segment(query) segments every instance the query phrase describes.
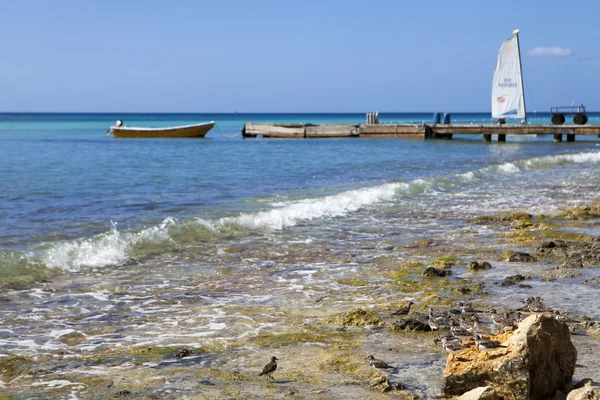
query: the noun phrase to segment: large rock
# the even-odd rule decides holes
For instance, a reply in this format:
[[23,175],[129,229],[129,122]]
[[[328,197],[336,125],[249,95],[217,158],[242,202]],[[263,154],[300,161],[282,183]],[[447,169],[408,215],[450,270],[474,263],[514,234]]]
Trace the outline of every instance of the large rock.
[[600,388],[593,385],[593,381],[589,380],[588,384],[583,385],[582,387],[577,388],[568,393],[566,400],[600,400]]
[[448,359],[443,379],[443,395],[448,396],[458,396],[478,387],[490,386],[497,397],[504,399],[546,399],[552,397],[556,392],[561,390],[566,394],[570,388],[575,366],[577,352],[571,341],[568,326],[563,322],[558,321],[550,316],[530,316],[519,324],[518,329],[511,333],[504,333],[490,338],[501,343],[507,347],[487,353],[480,352],[474,344]]

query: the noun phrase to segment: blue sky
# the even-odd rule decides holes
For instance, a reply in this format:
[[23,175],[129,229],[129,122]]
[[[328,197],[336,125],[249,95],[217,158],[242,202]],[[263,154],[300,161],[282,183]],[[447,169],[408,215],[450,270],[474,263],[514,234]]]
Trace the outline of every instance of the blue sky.
[[255,112],[489,111],[492,76],[499,44],[517,27],[520,31],[527,110],[547,111],[550,106],[584,103],[590,110],[600,110],[598,20],[600,1],[526,1],[336,1],[332,0],[272,1],[194,1],[188,0],[158,1],[2,0],[0,7],[0,33],[3,55],[0,59],[0,111],[131,112]]

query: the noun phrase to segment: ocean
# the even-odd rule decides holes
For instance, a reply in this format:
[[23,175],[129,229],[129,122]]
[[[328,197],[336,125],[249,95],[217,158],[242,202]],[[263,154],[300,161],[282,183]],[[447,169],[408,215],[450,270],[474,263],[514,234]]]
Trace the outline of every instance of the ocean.
[[[454,140],[376,139],[242,139],[240,130],[245,122],[362,123],[365,114],[6,114],[0,114],[0,298],[4,302],[0,320],[0,355],[38,356],[66,349],[76,354],[90,354],[105,347],[192,345],[227,349],[266,332],[285,332],[292,325],[276,312],[286,310],[296,324],[299,311],[315,314],[320,297],[330,299],[330,306],[345,312],[355,303],[368,305],[373,299],[346,282],[356,279],[374,282],[385,278],[369,272],[375,261],[391,249],[421,240],[450,243],[458,239],[473,217],[514,212],[553,215],[568,207],[589,204],[600,192],[600,143],[597,137],[579,137],[573,143],[552,143],[552,135],[521,138],[508,137],[506,143],[483,143],[481,136],[454,136]],[[117,139],[104,133],[118,118],[133,126],[171,126],[214,120],[217,126],[203,139]],[[574,312],[584,311],[600,319],[600,310],[594,290],[578,287],[576,294],[559,294],[552,283],[540,283],[551,300]],[[433,113],[380,113],[380,122],[420,123],[431,121]],[[452,113],[453,123],[491,123],[489,113]],[[60,342],[60,337],[80,331],[87,339],[74,346]],[[496,294],[502,306],[525,294],[516,290],[507,294]],[[549,120],[549,114],[539,113],[530,117],[532,123]],[[589,123],[600,123],[600,113],[591,113]],[[486,230],[477,232],[482,241],[494,233]],[[425,374],[414,384],[424,386]]]

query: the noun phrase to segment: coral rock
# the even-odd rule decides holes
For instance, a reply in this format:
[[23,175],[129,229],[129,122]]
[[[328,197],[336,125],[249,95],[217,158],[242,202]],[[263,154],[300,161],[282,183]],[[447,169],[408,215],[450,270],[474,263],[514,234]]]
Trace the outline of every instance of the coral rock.
[[600,400],[600,388],[593,386],[587,385],[581,388],[570,391],[567,397],[567,400]]
[[570,386],[574,372],[577,353],[571,341],[568,326],[563,322],[558,321],[550,316],[543,315],[538,317],[532,315],[520,323],[518,329],[511,333],[504,333],[491,338],[507,346],[487,353],[479,352],[475,346],[471,346],[448,359],[443,379],[443,394],[447,396],[458,396],[479,387],[490,386],[496,396],[503,399],[546,399],[551,397],[559,390],[565,391]]

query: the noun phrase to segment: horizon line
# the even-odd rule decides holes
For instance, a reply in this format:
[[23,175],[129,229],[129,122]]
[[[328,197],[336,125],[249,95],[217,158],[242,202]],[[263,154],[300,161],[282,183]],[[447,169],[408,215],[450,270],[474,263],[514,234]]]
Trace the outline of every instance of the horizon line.
[[[234,111],[226,112],[222,111],[208,112],[183,112],[175,111],[167,112],[163,111],[159,112],[145,111],[56,111],[0,111],[0,115],[13,114],[96,114],[100,115],[127,114],[161,114],[166,115],[170,114],[191,115],[208,115],[221,114],[225,115],[248,114],[327,114],[365,114],[368,112],[362,111],[334,111],[336,112],[320,111],[315,112],[309,111],[279,111],[275,112],[263,111],[242,112],[238,111]],[[467,114],[472,113],[491,114],[491,111],[403,111],[374,111],[383,114],[430,114],[434,113]],[[529,112],[526,114],[546,113],[550,114],[550,111],[536,111]],[[594,111],[586,110],[586,113],[598,113],[599,111]]]

